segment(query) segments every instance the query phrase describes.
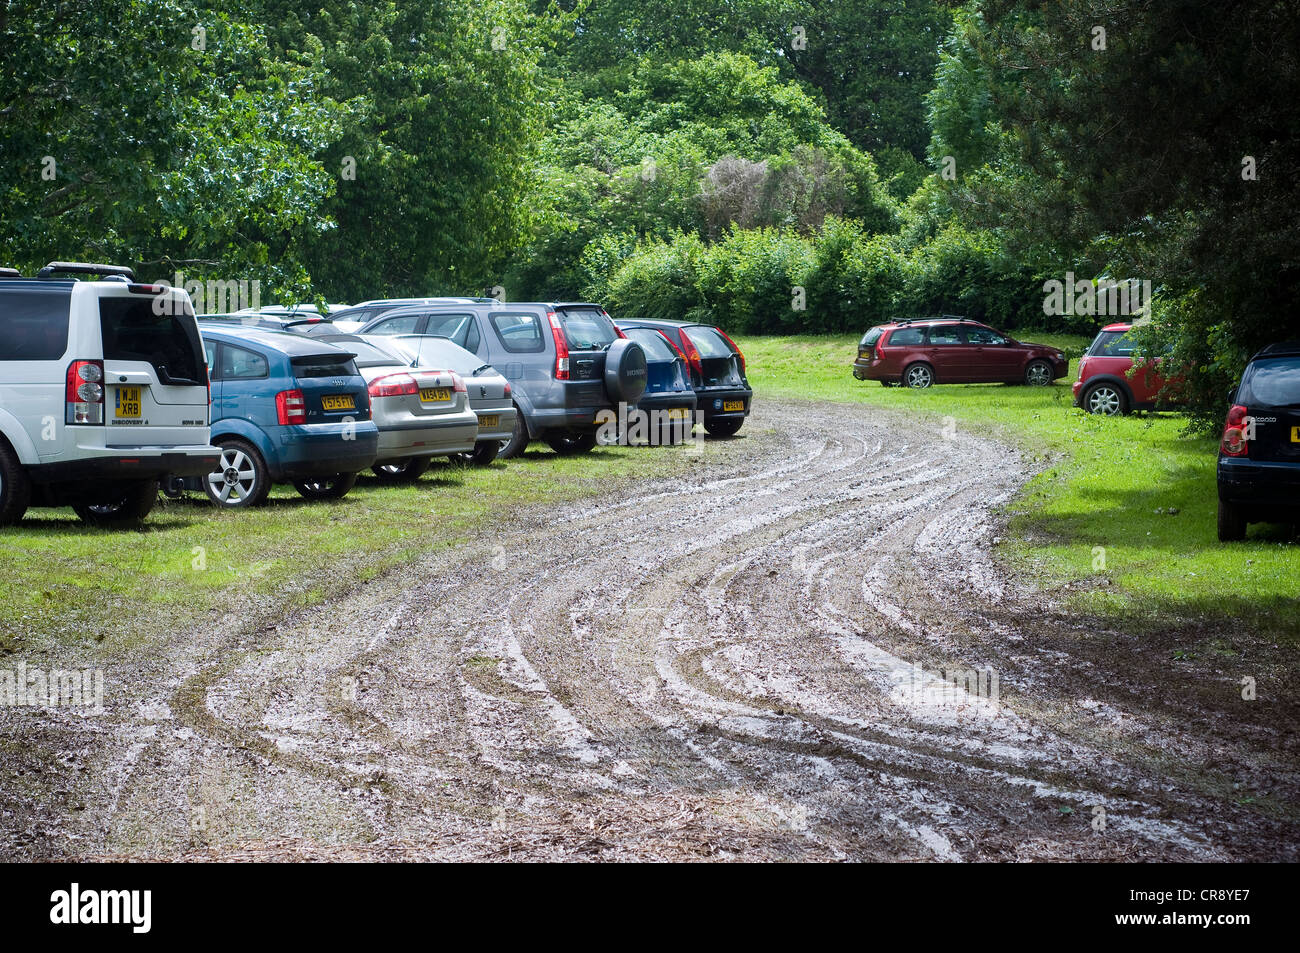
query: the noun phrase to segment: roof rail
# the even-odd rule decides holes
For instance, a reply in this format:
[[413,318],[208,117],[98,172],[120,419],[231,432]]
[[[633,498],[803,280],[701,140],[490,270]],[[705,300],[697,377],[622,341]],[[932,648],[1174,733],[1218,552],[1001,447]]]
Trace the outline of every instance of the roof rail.
[[56,274],[80,274],[124,277],[131,281],[135,280],[134,270],[126,266],[75,262],[51,261],[37,273],[37,277],[42,279],[51,277]]
[[0,267],[0,278],[22,278],[21,273],[16,269],[8,267]]

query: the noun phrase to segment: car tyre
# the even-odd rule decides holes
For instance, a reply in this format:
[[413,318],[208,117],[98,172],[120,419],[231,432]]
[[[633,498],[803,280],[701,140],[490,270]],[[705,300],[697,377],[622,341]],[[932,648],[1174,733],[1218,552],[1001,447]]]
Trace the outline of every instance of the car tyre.
[[906,368],[903,375],[903,382],[907,387],[915,389],[923,389],[932,386],[934,382],[934,372],[931,366],[921,362],[910,365]]
[[1222,542],[1242,541],[1246,536],[1247,522],[1242,507],[1220,500],[1218,505],[1217,528],[1218,539]]
[[1053,381],[1053,369],[1049,362],[1040,359],[1031,361],[1026,368],[1024,376],[1024,383],[1028,386],[1050,386]]
[[472,452],[459,454],[454,458],[465,464],[480,467],[488,466],[496,460],[503,444],[499,441],[479,441]]
[[270,491],[271,483],[267,467],[259,451],[248,442],[237,438],[230,438],[219,441],[216,445],[222,450],[219,464],[221,468],[203,478],[203,487],[210,500],[219,507],[234,509],[254,507],[264,503]]
[[515,403],[516,415],[514,429],[510,438],[499,450],[498,457],[504,459],[516,458],[522,454],[530,442],[526,421],[522,412]]
[[432,462],[431,457],[423,456],[421,457],[410,457],[395,461],[391,461],[373,466],[372,471],[379,480],[388,483],[412,483],[419,479],[429,468]]
[[741,428],[746,418],[720,418],[712,420],[705,420],[704,427],[711,436],[722,438],[734,436]]
[[31,497],[31,484],[16,455],[3,439],[0,439],[0,526],[12,525],[20,521],[29,505]]
[[547,442],[555,452],[564,455],[574,455],[591,451],[597,445],[597,436],[595,432],[574,434],[561,432],[549,435],[545,438]]
[[157,500],[159,484],[156,479],[131,482],[123,491],[120,498],[108,503],[73,504],[74,512],[87,524],[108,526],[138,523],[144,520],[152,510]]
[[298,492],[305,498],[311,500],[335,500],[344,497],[356,483],[357,473],[353,472],[319,476],[307,480],[295,481],[293,485]]
[[1087,412],[1104,416],[1127,415],[1129,411],[1129,404],[1127,396],[1118,385],[1106,381],[1089,387],[1084,394],[1082,402],[1084,408]]

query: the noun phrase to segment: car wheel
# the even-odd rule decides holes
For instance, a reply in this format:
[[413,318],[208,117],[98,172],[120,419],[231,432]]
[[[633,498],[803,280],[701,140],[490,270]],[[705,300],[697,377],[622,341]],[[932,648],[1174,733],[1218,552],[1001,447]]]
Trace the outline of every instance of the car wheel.
[[1239,541],[1246,537],[1247,521],[1241,508],[1233,504],[1220,500],[1218,505],[1217,528],[1218,539],[1222,542]]
[[934,382],[934,371],[929,365],[922,363],[915,363],[906,369],[903,376],[903,382],[907,387],[921,389],[930,387]]
[[111,502],[87,504],[74,504],[73,509],[84,522],[97,525],[118,525],[142,522],[154,508],[158,494],[158,480],[145,480],[133,482],[123,490],[119,498],[114,498]]
[[507,459],[517,457],[523,453],[530,441],[527,425],[522,412],[515,404],[516,415],[514,429],[510,438],[501,448],[498,453],[499,458]]
[[355,484],[358,474],[354,472],[320,476],[306,480],[293,482],[295,489],[305,498],[311,500],[326,500],[339,499],[345,496]]
[[259,452],[249,442],[231,437],[216,444],[222,450],[218,470],[208,475],[204,480],[204,489],[212,502],[224,508],[245,508],[259,505],[264,502],[270,492],[270,480],[266,465]]
[[1041,360],[1034,360],[1029,363],[1025,370],[1024,383],[1029,386],[1049,386],[1053,380],[1053,369],[1047,361]]
[[1100,383],[1092,386],[1084,393],[1083,406],[1089,413],[1110,416],[1128,414],[1128,398],[1118,386],[1110,383]]
[[375,476],[382,481],[390,483],[409,483],[414,482],[428,470],[432,462],[430,457],[410,457],[399,460],[375,465],[372,470]]
[[479,441],[472,452],[458,454],[454,459],[467,465],[482,467],[487,466],[494,462],[497,458],[502,446],[501,441]]
[[570,434],[562,432],[548,435],[545,439],[554,451],[563,455],[570,455],[588,452],[596,446],[597,436],[594,432],[590,433]]
[[707,432],[714,437],[732,437],[742,428],[745,418],[722,418],[705,421],[704,425]]
[[0,526],[11,525],[21,520],[30,503],[31,489],[30,480],[19,462],[15,453],[0,438]]

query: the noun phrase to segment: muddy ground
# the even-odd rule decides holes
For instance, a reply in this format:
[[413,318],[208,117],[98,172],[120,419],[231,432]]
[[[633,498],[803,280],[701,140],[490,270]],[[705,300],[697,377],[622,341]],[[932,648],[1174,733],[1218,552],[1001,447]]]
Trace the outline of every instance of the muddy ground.
[[[106,710],[0,708],[0,857],[245,859],[1294,860],[1300,851],[1295,663],[1264,633],[1228,632],[1238,654],[1170,665],[1170,648],[1224,635],[1179,627],[1143,635],[1069,614],[1056,599],[998,567],[995,540],[1007,533],[999,511],[1030,475],[1030,465],[1002,444],[863,407],[762,402],[739,439],[709,443],[688,476],[633,487],[559,511],[540,508],[508,514],[491,537],[348,591],[326,605],[286,617],[273,606],[237,606],[202,631],[182,633],[105,668]],[[84,666],[88,658],[72,648],[27,664]],[[1257,678],[1257,699],[1241,699],[1241,676]]]

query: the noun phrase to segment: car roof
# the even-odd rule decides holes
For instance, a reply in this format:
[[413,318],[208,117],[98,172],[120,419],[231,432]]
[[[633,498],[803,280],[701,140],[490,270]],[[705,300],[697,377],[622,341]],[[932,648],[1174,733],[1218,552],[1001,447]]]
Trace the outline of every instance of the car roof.
[[245,326],[225,325],[206,325],[200,320],[200,331],[204,334],[210,333],[217,337],[224,337],[236,342],[250,342],[279,351],[291,357],[325,354],[346,350],[314,337],[293,333]]
[[1125,333],[1132,330],[1132,323],[1118,322],[1117,323],[1113,323],[1102,328],[1102,332],[1112,332]]
[[945,323],[961,323],[984,327],[989,327],[982,322],[959,315],[951,314],[943,314],[943,315],[904,319],[892,319],[879,327],[891,329],[908,326],[927,326]]
[[1273,343],[1268,345],[1260,350],[1251,358],[1251,362],[1260,359],[1295,356],[1300,355],[1300,340]]

